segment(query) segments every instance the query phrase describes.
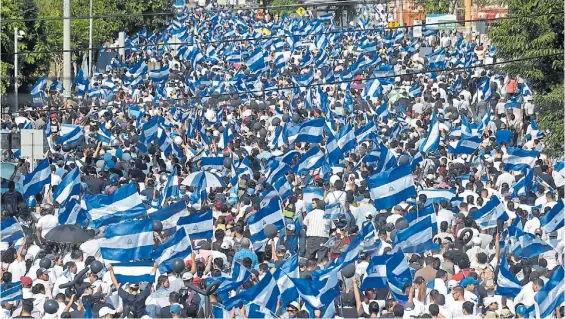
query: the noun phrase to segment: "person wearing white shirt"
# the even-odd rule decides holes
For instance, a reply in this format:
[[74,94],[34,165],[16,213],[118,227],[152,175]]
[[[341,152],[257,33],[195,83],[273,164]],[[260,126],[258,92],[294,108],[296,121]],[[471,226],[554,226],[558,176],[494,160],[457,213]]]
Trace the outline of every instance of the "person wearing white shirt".
[[524,232],[525,232],[535,235],[536,230],[540,228],[541,227],[541,223],[539,219],[539,212],[536,208],[532,213],[533,217],[527,221],[526,222],[524,226]]
[[447,307],[450,313],[452,318],[460,318],[464,316],[463,309],[463,303],[465,302],[464,295],[464,289],[460,286],[456,286],[451,292],[451,294],[453,298],[453,301],[448,303],[450,304]]
[[315,199],[313,205],[313,210],[307,214],[304,220],[304,225],[307,227],[306,232],[306,253],[305,257],[310,260],[317,256],[318,261],[320,261],[326,256],[328,248],[322,245],[328,241],[331,225],[331,220],[324,218],[325,210],[324,212],[325,204],[323,200]]
[[536,291],[534,289],[534,282],[531,281],[524,286],[522,288],[518,295],[514,298],[514,302],[515,304],[522,303],[528,308],[535,303],[535,299],[534,299]]
[[339,202],[342,206],[343,207],[345,207],[346,198],[346,194],[343,190],[344,185],[343,181],[339,180],[336,180],[333,185],[334,190],[326,195],[325,201],[327,205],[332,205]]

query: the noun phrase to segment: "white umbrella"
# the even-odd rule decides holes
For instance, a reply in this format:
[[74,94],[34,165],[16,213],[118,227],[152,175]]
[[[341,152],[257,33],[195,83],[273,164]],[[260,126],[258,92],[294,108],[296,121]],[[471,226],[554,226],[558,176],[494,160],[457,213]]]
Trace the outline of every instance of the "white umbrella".
[[218,176],[210,172],[206,171],[202,172],[195,172],[190,174],[183,180],[181,184],[187,186],[198,187],[201,179],[205,178],[204,183],[208,188],[215,187],[225,187],[223,180]]

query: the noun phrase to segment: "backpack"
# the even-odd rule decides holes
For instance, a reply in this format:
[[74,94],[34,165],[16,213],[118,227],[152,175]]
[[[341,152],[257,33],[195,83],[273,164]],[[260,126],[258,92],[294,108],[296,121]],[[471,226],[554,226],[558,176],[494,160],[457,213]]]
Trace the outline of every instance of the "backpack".
[[17,195],[15,191],[7,191],[9,192],[4,193],[2,200],[3,209],[9,213],[11,215],[16,215],[18,212],[18,210]]
[[494,271],[491,265],[488,265],[484,268],[476,267],[475,271],[479,277],[479,279],[480,283],[484,286],[486,290],[491,291],[495,289],[496,287],[494,280]]

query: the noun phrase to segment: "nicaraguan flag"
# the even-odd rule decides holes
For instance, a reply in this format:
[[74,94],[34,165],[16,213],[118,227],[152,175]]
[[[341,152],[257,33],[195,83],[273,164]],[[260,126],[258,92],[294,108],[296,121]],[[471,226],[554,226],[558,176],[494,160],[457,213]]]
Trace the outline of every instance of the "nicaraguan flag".
[[278,199],[272,199],[269,203],[254,214],[250,216],[247,223],[248,223],[251,236],[250,238],[255,251],[263,251],[268,238],[263,231],[266,225],[271,224],[275,226],[279,230],[284,227],[284,219],[280,205],[282,205]]
[[100,251],[102,256],[106,261],[113,262],[127,262],[144,259],[149,259],[154,245],[152,220],[147,219],[142,220],[137,220],[108,226],[104,232],[104,238],[100,243]]
[[171,271],[172,269],[172,261],[179,258],[183,259],[190,255],[192,251],[191,239],[187,233],[185,228],[180,227],[175,233],[164,242],[160,245],[157,248],[152,254],[152,258],[158,263],[160,264],[159,268],[162,272]]
[[211,210],[204,211],[206,212],[193,213],[188,216],[180,217],[177,223],[177,226],[182,226],[191,240],[204,239],[211,239],[213,235],[213,214]]
[[433,203],[440,203],[442,199],[443,200],[445,199],[448,203],[456,196],[455,192],[445,189],[424,189],[420,191],[419,190],[418,195],[425,195],[427,199],[426,198],[425,206],[429,205]]
[[10,217],[3,220],[0,225],[0,238],[2,242],[12,243],[19,239],[24,237],[24,232],[16,217]]
[[9,303],[17,301],[23,299],[22,284],[21,282],[13,282],[11,283],[3,283],[0,287],[0,303],[4,304],[5,303]]
[[252,73],[257,73],[255,72],[261,71],[266,68],[266,67],[263,50],[262,47],[258,47],[250,56],[246,61],[246,64],[249,69]]
[[529,189],[531,188],[533,184],[534,170],[532,169],[525,169],[524,172],[524,176],[514,185],[513,186],[513,193],[515,196],[526,195]]
[[147,65],[144,60],[141,60],[129,69],[128,71],[131,75],[130,78],[136,78],[140,77],[146,73],[147,73],[148,68]]
[[314,146],[309,149],[301,158],[296,165],[294,170],[297,174],[301,174],[305,172],[308,172],[317,168],[321,167],[323,161],[325,156],[324,152],[317,146]]
[[401,248],[404,253],[423,253],[427,251],[435,249],[437,245],[433,243],[433,224],[438,224],[432,222],[432,218],[429,216],[407,228],[397,232],[396,237],[393,242],[394,246]]
[[84,96],[84,95],[88,89],[89,85],[89,80],[84,75],[84,74],[83,70],[79,70],[77,73],[75,80],[75,87],[79,96]]
[[220,285],[216,291],[216,293],[224,300],[228,300],[230,291],[236,290],[244,284],[249,280],[251,276],[251,272],[246,269],[243,265],[238,262],[234,262],[234,267],[233,265],[232,273],[230,278],[226,278]]
[[506,256],[506,250],[503,251],[501,263],[499,269],[499,273],[497,279],[496,295],[516,297],[520,292],[523,288],[521,283],[510,271]]
[[434,112],[431,120],[429,126],[428,133],[426,137],[420,146],[419,151],[426,153],[435,151],[438,148],[440,140],[440,135],[439,122],[437,119],[437,114],[438,113]]
[[451,143],[448,147],[448,152],[452,154],[472,154],[478,149],[482,142],[482,138],[478,136],[462,136],[462,138]]
[[45,88],[47,84],[47,79],[48,75],[45,75],[42,77],[35,83],[30,92],[32,96],[33,102],[35,107],[40,107],[44,106],[44,103],[43,98],[45,94]]
[[84,132],[81,126],[77,125],[66,124],[62,124],[59,139],[55,143],[59,145],[64,144],[69,144],[75,142],[79,140],[81,136],[84,136]]
[[337,142],[340,149],[342,153],[346,153],[354,149],[357,143],[355,133],[350,124],[348,123],[340,130],[337,136]]
[[234,139],[233,130],[232,132],[231,126],[229,123],[220,136],[220,139],[218,143],[218,148],[222,150],[227,148],[229,143],[233,141]]
[[298,256],[298,254],[295,254],[287,259],[285,262],[276,269],[273,275],[278,287],[282,301],[282,304],[288,304],[293,301],[297,300],[299,296],[298,291],[293,283],[292,279],[300,278]]
[[554,170],[560,174],[561,174],[561,176],[565,177],[565,162],[563,161],[557,161],[554,165]]
[[102,194],[94,195],[84,195],[84,200],[86,204],[87,210],[91,216],[92,220],[90,223],[90,227],[99,227],[135,218],[140,216],[146,214],[146,209],[140,196],[134,184],[128,184],[121,187],[109,195]]
[[162,68],[154,70],[148,72],[148,75],[151,80],[156,83],[162,83],[167,82],[167,81],[169,77],[169,65],[167,64],[162,67]]
[[55,190],[53,194],[53,199],[63,206],[65,205],[67,201],[74,196],[78,196],[81,192],[81,185],[80,172],[77,166],[75,168],[66,174]]
[[374,121],[371,121],[367,123],[367,124],[360,128],[355,131],[356,139],[357,137],[357,142],[360,143],[364,141],[366,139],[372,134],[378,131]]
[[164,206],[165,202],[169,199],[173,198],[178,198],[180,197],[179,178],[177,175],[177,170],[174,166],[173,170],[169,176],[165,185],[164,185],[162,197],[161,206]]
[[325,123],[325,118],[318,118],[303,123],[292,128],[289,126],[285,126],[287,127],[286,134],[288,140],[290,144],[303,142],[310,143],[321,143],[323,140],[323,134]]
[[182,217],[190,215],[184,200],[179,200],[179,201],[168,206],[164,207],[157,211],[148,214],[149,219],[154,220],[160,220],[163,226],[163,230],[171,234],[175,232],[177,227],[178,220]]
[[51,178],[51,171],[49,161],[48,159],[44,159],[38,164],[32,172],[28,174],[24,177],[23,186],[23,195],[25,199],[26,199],[33,195],[41,193],[41,192],[45,186],[50,184]]
[[69,224],[78,224],[84,226],[86,221],[90,219],[90,216],[85,209],[82,208],[80,201],[76,198],[71,198],[66,205],[59,208],[59,213],[58,220],[60,225]]
[[435,210],[433,205],[429,205],[420,210],[417,210],[414,212],[404,215],[404,217],[409,224],[411,226],[412,226],[428,217],[430,217],[432,222],[432,229],[434,233],[436,233],[438,229],[437,228],[437,222]]
[[526,233],[514,227],[509,228],[509,232],[515,232],[514,241],[510,246],[512,254],[522,258],[532,258],[549,251],[553,250],[553,247],[543,240],[535,237],[535,235],[528,233]]
[[428,57],[429,64],[429,68],[434,69],[441,69],[445,67],[446,57],[446,53],[445,48],[441,48],[431,53]]
[[250,303],[254,303],[260,305],[266,309],[276,309],[277,304],[280,293],[276,282],[270,272],[266,272],[262,279],[255,285],[237,294],[223,303],[226,309],[230,310],[237,306],[241,303],[245,304]]
[[503,158],[504,164],[505,162],[504,170],[515,171],[519,171],[528,168],[532,168],[536,160],[539,155],[539,151],[531,150],[524,150],[519,148],[515,148],[507,147],[507,154]]
[[151,283],[155,282],[155,275],[153,270],[154,262],[148,261],[138,261],[136,262],[118,263],[112,265],[113,271],[116,278],[119,283],[130,283],[128,284],[146,282]]
[[411,169],[408,165],[405,165],[387,170],[371,176],[367,180],[371,198],[374,202],[374,205],[382,209],[390,208],[411,197],[417,196]]
[[564,225],[565,216],[564,203],[563,199],[558,199],[557,203],[545,214],[544,214],[540,220],[541,224],[542,224],[542,228],[545,232],[550,233],[561,229]]
[[506,213],[504,205],[496,195],[493,195],[485,204],[485,205],[472,213],[473,218],[481,229],[488,229],[496,227],[498,220],[508,220],[508,214]]
[[100,141],[104,143],[109,144],[111,140],[112,136],[111,132],[104,126],[106,125],[100,125],[99,128],[97,136],[98,141]]
[[380,96],[383,90],[383,89],[380,83],[379,79],[374,79],[367,81],[367,82],[363,91],[363,96],[368,97],[372,97],[376,98]]
[[565,299],[565,295],[563,288],[565,285],[564,274],[565,274],[563,266],[559,265],[544,286],[536,294],[534,298],[535,302],[536,318],[545,318],[552,317],[556,308],[561,306]]
[[146,139],[147,144],[148,143],[157,138],[159,120],[159,116],[154,116],[146,123],[142,126],[143,133]]
[[388,283],[387,276],[387,263],[390,258],[390,255],[381,255],[379,256],[373,256],[367,268],[366,272],[367,274],[364,278],[361,284],[360,289],[365,290],[373,288],[383,288],[387,287]]

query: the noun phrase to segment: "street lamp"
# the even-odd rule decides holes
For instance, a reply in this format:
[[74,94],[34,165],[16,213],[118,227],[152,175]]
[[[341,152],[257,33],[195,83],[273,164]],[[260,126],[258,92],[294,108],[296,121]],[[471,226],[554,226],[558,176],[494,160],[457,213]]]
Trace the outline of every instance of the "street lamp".
[[19,87],[18,78],[18,40],[23,38],[25,34],[26,33],[22,30],[18,30],[17,26],[15,29],[14,27],[14,45],[15,51],[14,58],[14,78],[15,96],[15,100],[16,110],[17,110],[19,106],[18,91],[18,85]]

